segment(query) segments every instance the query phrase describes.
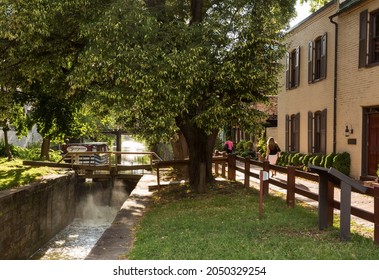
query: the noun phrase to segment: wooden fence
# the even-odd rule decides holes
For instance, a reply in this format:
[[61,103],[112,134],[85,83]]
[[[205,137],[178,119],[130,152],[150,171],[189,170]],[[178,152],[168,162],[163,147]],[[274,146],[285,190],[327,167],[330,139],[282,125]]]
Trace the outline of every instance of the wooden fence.
[[[319,175],[313,173],[297,170],[295,166],[283,167],[275,165],[270,165],[268,161],[262,162],[253,160],[249,157],[244,158],[235,155],[221,156],[217,156],[213,157],[214,170],[217,176],[221,176],[230,180],[236,180],[236,171],[241,172],[244,176],[244,184],[247,188],[250,187],[250,177],[260,179],[260,173],[251,171],[251,167],[257,167],[261,170],[268,172],[274,170],[286,175],[287,179],[286,181],[270,178],[268,180],[261,182],[263,185],[263,194],[267,196],[270,184],[286,190],[286,202],[289,207],[294,207],[295,203],[295,194],[303,196],[315,201],[319,201],[319,194],[314,192],[309,191],[301,187],[297,182],[298,179],[305,179],[318,184],[319,180]],[[379,246],[379,186],[367,186],[367,191],[363,194],[373,198],[374,206],[374,213],[351,205],[351,215],[361,218],[374,224],[374,243]],[[334,199],[334,192],[339,186],[332,182],[328,182],[328,204],[327,208],[328,216],[328,226],[333,225],[334,209],[340,210],[341,207],[340,202]],[[164,167],[180,165],[188,165],[188,159],[181,161],[166,161],[157,162],[155,166],[157,169],[157,177],[158,187],[160,186],[159,175],[159,169]],[[355,193],[360,191],[353,190]]]

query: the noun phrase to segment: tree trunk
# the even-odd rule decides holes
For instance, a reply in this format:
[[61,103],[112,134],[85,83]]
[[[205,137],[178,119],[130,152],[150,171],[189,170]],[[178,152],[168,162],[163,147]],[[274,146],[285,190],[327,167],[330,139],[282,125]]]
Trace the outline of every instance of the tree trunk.
[[6,123],[3,127],[4,139],[4,144],[5,154],[7,157],[8,161],[12,160],[13,158],[13,156],[10,147],[8,137],[9,126]]
[[[171,141],[171,144],[173,151],[174,160],[183,160],[189,157],[189,155],[188,146],[185,138],[182,132],[180,130],[177,135],[178,137],[175,141]],[[188,167],[186,166],[180,166],[175,168],[175,173],[183,175],[181,176],[187,177],[188,175]]]
[[172,148],[173,148],[173,152],[174,160],[182,160],[186,158],[188,158],[189,154],[188,147],[186,140],[182,132],[180,130],[177,135],[178,135],[178,139],[174,141],[171,142]]
[[191,23],[198,23],[202,22],[203,18],[203,0],[191,0],[191,14],[192,16]]
[[43,138],[43,142],[42,142],[40,158],[42,159],[49,160],[50,141],[51,140],[47,138]]
[[203,130],[199,128],[196,125],[187,123],[179,126],[187,142],[189,151],[189,181],[192,189],[198,192],[202,193],[206,191],[206,184],[214,182],[214,179],[212,171],[212,162],[213,150],[217,135],[219,131],[214,131],[211,135],[207,135]]

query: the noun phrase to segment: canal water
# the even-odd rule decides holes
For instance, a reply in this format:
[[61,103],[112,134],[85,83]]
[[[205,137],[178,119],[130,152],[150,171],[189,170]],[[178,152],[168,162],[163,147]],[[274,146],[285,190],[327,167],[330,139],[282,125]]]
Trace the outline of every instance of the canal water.
[[[113,188],[111,198],[108,203],[104,206],[104,195],[97,193],[91,193],[86,195],[79,203],[76,208],[76,216],[72,223],[60,232],[43,247],[38,250],[31,258],[35,260],[84,260],[86,257],[107,228],[109,227],[123,203],[127,198],[127,193],[123,185],[119,184],[115,184]],[[146,149],[144,145],[128,137],[122,142],[122,150],[130,152],[145,152]],[[127,160],[133,164],[133,159],[129,157]]]
[[77,205],[76,212],[76,216],[72,223],[60,232],[43,247],[38,250],[32,257],[32,259],[51,260],[81,260],[85,258],[101,236],[105,230],[110,226],[120,207],[113,206],[101,205],[100,199],[96,199],[96,195],[89,194]]

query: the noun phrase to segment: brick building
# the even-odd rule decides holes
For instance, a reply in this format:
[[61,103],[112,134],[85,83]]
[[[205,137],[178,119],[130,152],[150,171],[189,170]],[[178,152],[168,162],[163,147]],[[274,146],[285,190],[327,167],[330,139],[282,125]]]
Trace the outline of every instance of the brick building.
[[287,35],[288,51],[283,61],[285,68],[280,80],[281,88],[278,98],[278,123],[277,140],[284,150],[311,154],[324,154],[346,152],[350,153],[351,159],[351,165],[350,176],[359,179],[372,179],[376,174],[379,162],[379,0],[338,0],[332,1],[297,25],[290,30]]

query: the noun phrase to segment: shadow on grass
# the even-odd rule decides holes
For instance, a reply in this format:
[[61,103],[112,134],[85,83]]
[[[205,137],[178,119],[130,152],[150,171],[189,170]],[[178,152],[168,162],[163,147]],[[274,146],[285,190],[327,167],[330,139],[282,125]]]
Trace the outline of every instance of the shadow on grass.
[[1,170],[0,171],[0,191],[12,188],[21,186],[27,184],[36,180],[41,176],[41,172],[37,171],[37,170],[33,172],[33,167],[17,166],[18,167],[9,169]]

